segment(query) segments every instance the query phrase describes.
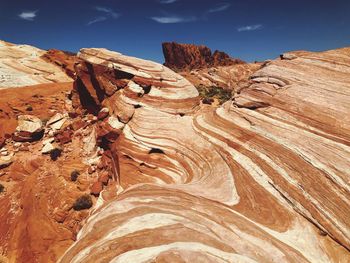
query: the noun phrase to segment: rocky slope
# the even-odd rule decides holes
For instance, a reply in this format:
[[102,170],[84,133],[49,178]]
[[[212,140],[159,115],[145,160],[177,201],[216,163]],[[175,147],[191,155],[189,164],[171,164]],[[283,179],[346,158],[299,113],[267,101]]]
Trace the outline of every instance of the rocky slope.
[[[7,76],[1,83],[0,110],[0,262],[57,262],[58,258],[74,241],[81,223],[88,214],[88,210],[76,211],[73,207],[78,197],[86,193],[90,194],[90,186],[97,178],[98,174],[94,170],[89,174],[87,169],[91,166],[87,161],[89,155],[83,147],[89,142],[83,142],[82,138],[87,137],[91,130],[92,116],[80,117],[72,108],[70,96],[73,84],[72,80],[63,69],[72,68],[73,56],[68,58],[60,52],[49,52],[52,62],[47,62],[42,58],[47,52],[28,46],[19,46],[8,43],[1,42],[1,72],[6,72]],[[70,174],[80,172],[74,182]],[[29,85],[21,88],[17,85]],[[32,83],[44,83],[36,85]]]
[[16,45],[0,40],[0,89],[14,87],[46,83],[61,82],[67,82],[72,80],[71,77],[67,76],[65,72],[61,70],[58,66],[46,61],[42,57],[46,52],[46,51],[27,45]]
[[[74,241],[83,220],[88,214],[88,210],[75,211],[72,207],[76,199],[85,193],[90,193],[90,186],[97,178],[97,172],[88,173],[89,164],[86,160],[89,155],[85,150],[87,142],[81,140],[91,133],[91,119],[87,116],[83,118],[65,115],[72,112],[71,103],[68,96],[72,89],[72,82],[62,83],[43,84],[26,87],[11,88],[2,90],[0,100],[1,115],[0,120],[0,130],[6,140],[0,148],[0,166],[7,158],[10,162],[0,168],[0,184],[5,188],[0,195],[0,253],[4,258],[2,262],[55,262]],[[49,155],[54,148],[62,150],[59,157],[55,160]],[[43,137],[36,138],[32,136],[36,130],[44,131]],[[80,175],[74,182],[70,176],[73,171],[79,171]],[[30,103],[32,110],[27,110]]]
[[78,109],[81,105],[100,117],[95,125],[97,145],[110,152],[112,176],[117,184],[117,196],[113,197],[106,191],[102,191],[94,211],[78,235],[77,240],[63,256],[59,262],[192,262],[350,262],[349,184],[350,134],[349,104],[350,90],[350,47],[321,53],[301,52],[285,54],[281,60],[274,60],[255,72],[249,85],[238,90],[233,100],[219,107],[200,105],[197,90],[186,80],[160,64],[129,57],[103,49],[82,49],[78,56],[83,62],[76,65],[77,78],[72,96],[73,106]]
[[227,66],[239,64],[244,64],[244,61],[237,59],[232,58],[225,53],[217,50],[213,53],[209,48],[203,45],[198,46],[191,44],[181,44],[174,42],[164,42],[162,46],[165,61],[164,65],[176,71],[180,71],[220,66]]

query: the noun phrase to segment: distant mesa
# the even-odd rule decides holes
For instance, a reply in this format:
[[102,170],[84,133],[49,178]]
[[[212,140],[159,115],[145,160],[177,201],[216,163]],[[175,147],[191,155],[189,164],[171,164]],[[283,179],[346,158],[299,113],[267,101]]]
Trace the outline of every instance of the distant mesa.
[[164,65],[176,71],[186,70],[199,69],[210,67],[223,66],[229,66],[237,64],[244,64],[245,62],[239,59],[232,58],[227,54],[223,52],[217,50],[212,53],[211,49],[203,45],[184,44],[180,44],[175,42],[166,42],[162,43],[163,53],[165,60]]

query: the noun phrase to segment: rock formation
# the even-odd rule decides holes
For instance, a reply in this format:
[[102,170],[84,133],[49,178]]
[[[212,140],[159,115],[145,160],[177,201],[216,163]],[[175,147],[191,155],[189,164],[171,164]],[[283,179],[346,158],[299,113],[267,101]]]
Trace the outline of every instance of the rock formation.
[[62,68],[69,77],[74,78],[75,73],[74,68],[74,64],[78,62],[78,60],[75,53],[68,52],[55,49],[51,49],[42,55],[43,59],[58,66]]
[[16,45],[9,43],[0,40],[0,89],[45,83],[60,82],[67,82],[73,80],[61,70],[58,66],[46,61],[42,57],[46,52],[46,51],[27,45]]
[[210,67],[235,65],[245,63],[241,60],[232,58],[225,53],[217,50],[212,54],[211,50],[207,47],[203,45],[198,46],[191,44],[180,44],[173,42],[166,42],[162,44],[165,61],[164,65],[176,71],[190,70],[194,69],[198,69]]
[[[350,47],[321,53],[299,52],[283,55],[281,60],[271,61],[254,73],[248,86],[238,90],[233,101],[229,101],[219,107],[200,105],[197,90],[185,79],[159,64],[125,56],[103,49],[82,49],[77,56],[84,61],[76,65],[77,78],[72,98],[74,108],[82,106],[96,115],[104,108],[108,108],[109,117],[105,116],[96,122],[97,143],[108,149],[111,166],[118,185],[118,195],[114,198],[102,191],[96,208],[79,233],[76,241],[61,258],[60,262],[222,262],[350,262],[349,184],[350,134],[349,104],[350,88]],[[105,127],[116,136],[106,138]]]
[[[348,213],[350,209],[349,165],[350,153],[350,47],[316,53],[303,51],[284,53],[277,59],[266,63],[218,65],[228,59],[226,55],[198,47],[199,61],[187,52],[186,69],[179,75],[163,65],[127,56],[104,49],[82,49],[76,57],[59,51],[46,52],[27,46],[19,46],[0,42],[0,71],[9,73],[9,78],[0,83],[1,90],[0,107],[0,182],[4,191],[0,191],[0,261],[13,262],[214,262],[350,262],[350,223]],[[233,98],[220,106],[207,105],[200,102],[197,84],[222,86],[232,90]]]
[[187,44],[178,44],[173,42],[171,43],[163,43],[163,52],[165,59],[165,63],[164,65],[174,70],[197,87],[201,86],[208,87],[219,87],[227,90],[234,91],[242,87],[245,87],[249,81],[249,77],[263,65],[263,63],[246,63],[238,59],[230,58],[225,52],[216,51],[212,54],[210,49],[205,46],[199,46]]

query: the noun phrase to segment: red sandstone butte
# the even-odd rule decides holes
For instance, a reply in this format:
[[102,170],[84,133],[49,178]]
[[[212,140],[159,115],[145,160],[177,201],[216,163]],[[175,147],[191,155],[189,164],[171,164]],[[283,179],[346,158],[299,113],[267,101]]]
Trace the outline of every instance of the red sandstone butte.
[[185,70],[197,69],[216,66],[228,66],[237,64],[241,64],[246,63],[240,59],[232,58],[223,52],[217,50],[212,53],[211,49],[203,45],[184,44],[180,44],[175,42],[166,42],[162,44],[163,52],[165,59],[164,65],[176,71],[181,70]]

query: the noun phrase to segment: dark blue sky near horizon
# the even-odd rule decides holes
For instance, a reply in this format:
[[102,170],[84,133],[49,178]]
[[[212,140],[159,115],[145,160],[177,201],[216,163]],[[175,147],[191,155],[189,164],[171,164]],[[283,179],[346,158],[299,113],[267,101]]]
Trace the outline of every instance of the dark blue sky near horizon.
[[44,49],[55,48],[75,52],[84,47],[102,47],[117,51],[127,55],[163,62],[161,43],[172,41],[181,43],[204,44],[213,50],[217,49],[247,61],[262,60],[276,57],[282,52],[299,49],[317,51],[350,46],[350,0],[312,0],[289,0],[232,0],[220,1],[198,0],[80,0],[63,1],[21,0],[0,0],[0,39],[13,43],[33,45]]

